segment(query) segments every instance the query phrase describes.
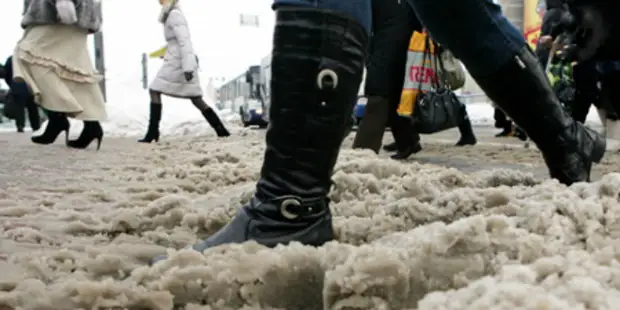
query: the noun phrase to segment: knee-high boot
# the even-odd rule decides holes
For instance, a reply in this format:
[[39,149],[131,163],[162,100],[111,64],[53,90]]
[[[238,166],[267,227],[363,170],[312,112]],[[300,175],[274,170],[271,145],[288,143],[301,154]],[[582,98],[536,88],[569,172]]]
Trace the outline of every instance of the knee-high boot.
[[266,151],[255,195],[247,205],[241,207],[231,222],[209,238],[193,246],[195,250],[201,251],[214,246],[230,243],[240,243],[251,239],[268,247],[296,241],[309,245],[319,246],[333,239],[332,219],[327,196],[332,184],[331,177],[356,99],[363,72],[368,36],[363,27],[354,20],[336,13],[319,9],[282,8],[277,10],[272,57],[270,126],[266,134]]
[[515,56],[514,60],[505,65],[493,74],[486,76],[473,76],[488,96],[525,132],[541,151],[549,170],[550,176],[565,184],[569,185],[576,182],[589,181],[592,163],[601,161],[606,147],[605,139],[596,132],[575,121],[564,109],[555,95],[541,66],[531,50],[526,46]]
[[150,103],[150,111],[148,128],[147,132],[143,138],[137,141],[143,143],[150,143],[154,141],[158,142],[160,136],[159,125],[161,120],[162,114],[162,104],[158,103]]

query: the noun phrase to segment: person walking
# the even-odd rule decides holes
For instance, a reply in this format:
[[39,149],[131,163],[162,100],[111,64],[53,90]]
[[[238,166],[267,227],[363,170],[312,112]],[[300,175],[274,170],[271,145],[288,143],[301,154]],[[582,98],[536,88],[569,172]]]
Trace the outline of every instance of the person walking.
[[382,144],[383,136],[386,128],[389,124],[395,143],[395,151],[398,151],[397,157],[407,157],[418,152],[422,149],[420,143],[420,136],[415,130],[410,120],[397,114],[397,109],[401,96],[406,68],[407,54],[410,39],[413,32],[422,30],[422,26],[417,19],[412,9],[406,1],[386,0],[372,0],[372,34],[370,38],[365,85],[364,91],[368,101],[366,107],[364,116],[359,125],[353,144],[353,148],[371,149],[377,154]]
[[12,67],[13,56],[9,56],[6,60],[4,65],[0,67],[0,78],[4,79],[10,90],[9,96],[12,104],[16,105],[15,114],[15,121],[18,132],[24,132],[25,124],[25,120],[24,107],[28,115],[30,126],[33,132],[40,129],[41,120],[38,106],[35,102],[32,94],[25,83],[13,81],[13,65]]
[[[22,38],[15,48],[13,62],[14,77],[15,82],[25,82],[31,91],[36,103],[47,111],[49,122],[42,135],[31,137],[32,142],[39,144],[52,144],[60,134],[64,131],[67,146],[71,148],[83,149],[88,147],[95,139],[99,150],[103,137],[103,131],[100,122],[106,119],[107,115],[103,95],[98,83],[102,76],[94,69],[88,48],[88,36],[99,31],[102,23],[101,11],[98,2],[94,0],[56,0],[52,2],[45,0],[24,0],[24,12],[21,25],[25,30]],[[77,140],[68,140],[69,125],[68,117],[84,121],[84,128]]]
[[[371,0],[275,0],[276,19],[272,55],[272,64],[270,126],[266,135],[266,150],[256,192],[248,204],[242,207],[229,223],[213,235],[191,247],[197,252],[228,243],[240,243],[250,240],[269,247],[296,241],[306,245],[319,246],[334,239],[328,194],[332,184],[331,177],[356,99],[362,76],[371,21]],[[411,0],[414,11],[436,40],[451,50],[465,65],[491,99],[524,129],[541,150],[551,176],[568,185],[589,180],[592,163],[600,161],[605,151],[605,140],[594,131],[571,119],[561,107],[532,51],[528,48],[520,32],[502,15],[500,7],[489,0]],[[162,261],[167,256],[157,256],[150,263]]]
[[515,122],[539,148],[547,165],[551,177],[569,185],[576,182],[589,181],[592,164],[600,161],[604,155],[606,146],[605,139],[595,131],[574,120],[564,109],[550,85],[549,81],[536,56],[529,47],[520,31],[510,23],[502,13],[501,7],[490,0],[409,0],[414,10],[421,21],[439,43],[450,49],[457,58],[461,60],[472,76],[491,100]]
[[162,7],[158,21],[164,25],[164,35],[167,45],[163,64],[149,88],[151,102],[148,129],[144,137],[137,142],[145,143],[158,142],[160,135],[160,123],[162,115],[162,94],[179,98],[190,99],[192,103],[202,114],[209,124],[215,131],[218,137],[226,137],[231,135],[213,109],[203,100],[203,93],[197,73],[198,69],[198,59],[194,52],[187,21],[180,7],[180,0],[158,0]]

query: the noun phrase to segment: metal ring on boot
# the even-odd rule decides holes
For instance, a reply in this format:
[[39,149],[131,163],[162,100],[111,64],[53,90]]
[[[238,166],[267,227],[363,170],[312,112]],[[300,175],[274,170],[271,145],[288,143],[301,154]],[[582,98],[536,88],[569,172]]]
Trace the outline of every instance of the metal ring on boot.
[[333,89],[337,88],[338,84],[339,84],[339,80],[338,76],[336,72],[330,69],[323,69],[318,73],[316,82],[319,89],[323,89],[327,86]]
[[283,217],[284,217],[289,220],[294,220],[298,218],[299,218],[299,214],[298,214],[302,205],[301,201],[298,200],[298,199],[291,198],[284,200],[280,205],[280,211]]

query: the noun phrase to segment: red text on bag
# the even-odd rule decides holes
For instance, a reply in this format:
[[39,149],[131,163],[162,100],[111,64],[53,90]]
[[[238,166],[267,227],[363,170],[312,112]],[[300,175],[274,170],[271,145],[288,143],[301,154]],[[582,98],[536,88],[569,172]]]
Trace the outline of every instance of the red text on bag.
[[417,65],[414,65],[410,66],[409,71],[408,78],[409,76],[409,81],[419,83],[431,83],[432,80],[435,79],[435,73],[433,69]]

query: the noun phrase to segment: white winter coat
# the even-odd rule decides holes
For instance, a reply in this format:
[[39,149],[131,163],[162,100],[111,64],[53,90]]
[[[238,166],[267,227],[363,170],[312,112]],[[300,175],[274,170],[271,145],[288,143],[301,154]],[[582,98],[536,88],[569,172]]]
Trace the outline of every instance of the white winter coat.
[[[154,80],[150,85],[150,89],[170,96],[184,98],[201,97],[203,94],[197,72],[198,68],[198,61],[194,52],[189,32],[187,20],[181,10],[177,7],[173,7],[167,15],[164,21],[164,35],[167,42],[167,48],[164,57],[164,63],[158,72]],[[194,72],[194,78],[189,82],[185,80],[184,72]]]

